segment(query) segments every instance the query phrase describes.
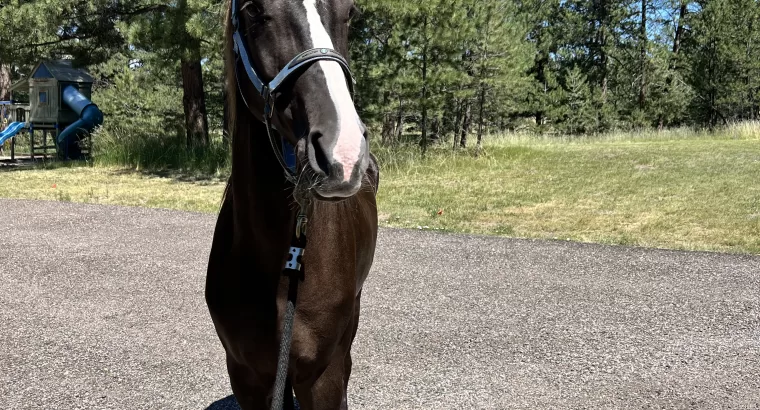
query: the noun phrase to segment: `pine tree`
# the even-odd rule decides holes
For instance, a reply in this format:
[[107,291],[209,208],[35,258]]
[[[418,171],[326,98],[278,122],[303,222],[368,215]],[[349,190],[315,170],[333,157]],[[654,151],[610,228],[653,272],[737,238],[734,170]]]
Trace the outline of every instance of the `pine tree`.
[[568,108],[566,119],[566,131],[572,134],[579,134],[593,132],[598,129],[598,117],[594,111],[590,88],[585,74],[583,74],[579,67],[575,67],[568,71],[566,78],[566,104]]
[[518,18],[517,9],[513,3],[501,0],[479,0],[472,3],[472,20],[475,24],[475,37],[472,42],[472,59],[474,66],[472,80],[472,87],[475,91],[477,112],[477,150],[480,151],[485,127],[490,113],[491,119],[519,111],[511,101],[524,100],[528,78],[526,74],[530,64],[530,45],[524,40],[527,29]]
[[80,64],[87,65],[105,61],[113,54],[123,49],[125,41],[120,24],[133,18],[148,13],[160,12],[165,6],[158,4],[151,4],[138,0],[59,0],[37,1],[9,0],[0,8],[0,38],[0,61],[19,66],[31,66],[41,58],[71,56]]
[[720,123],[752,117],[757,105],[758,45],[758,3],[753,0],[715,0],[702,4],[699,12],[690,14],[691,36],[686,46],[690,61],[690,75],[688,81],[695,91],[694,112],[695,118],[701,118],[708,125],[713,127]]
[[540,127],[546,123],[548,113],[552,108],[550,93],[557,89],[557,82],[555,77],[556,65],[552,55],[557,52],[558,44],[558,31],[552,23],[557,21],[560,8],[560,0],[535,0],[522,3],[521,13],[525,18],[529,27],[527,38],[535,50],[534,62],[527,72],[534,78],[527,91],[526,100],[523,106],[526,114],[534,117],[536,124]]
[[[209,51],[204,49],[204,43],[221,50],[221,31],[222,2],[218,0],[179,0],[162,4],[165,8],[165,12],[146,15],[130,24],[130,43],[155,55],[156,63],[162,61],[179,71],[183,92],[183,105],[188,148],[205,147],[209,145],[208,121],[202,61]],[[217,50],[217,58],[220,58]]]

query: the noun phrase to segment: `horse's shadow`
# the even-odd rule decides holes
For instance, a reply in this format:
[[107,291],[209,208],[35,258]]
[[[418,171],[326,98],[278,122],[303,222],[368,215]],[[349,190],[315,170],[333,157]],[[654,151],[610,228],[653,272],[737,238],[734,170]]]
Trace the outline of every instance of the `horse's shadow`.
[[233,394],[216,401],[210,405],[204,410],[241,410],[236,399]]
[[[215,401],[204,410],[241,410],[233,394],[222,399]],[[295,409],[299,410],[299,406],[297,400],[295,402]]]

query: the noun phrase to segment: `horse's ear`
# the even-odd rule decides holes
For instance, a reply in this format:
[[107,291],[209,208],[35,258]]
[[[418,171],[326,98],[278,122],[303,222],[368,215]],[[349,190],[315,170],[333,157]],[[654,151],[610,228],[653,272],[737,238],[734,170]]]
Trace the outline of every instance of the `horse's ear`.
[[351,22],[360,20],[363,18],[363,14],[361,8],[360,10],[359,6],[354,3],[352,6],[350,13],[350,18]]
[[363,14],[360,8],[354,3],[351,7],[349,14],[347,25],[351,27],[358,23],[362,20],[363,16]]

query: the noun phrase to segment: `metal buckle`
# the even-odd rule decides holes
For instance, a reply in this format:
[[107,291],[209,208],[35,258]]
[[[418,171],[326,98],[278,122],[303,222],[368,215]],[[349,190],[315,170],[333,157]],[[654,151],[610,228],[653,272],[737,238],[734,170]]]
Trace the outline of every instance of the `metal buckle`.
[[306,235],[306,227],[308,220],[307,216],[302,213],[298,215],[298,216],[296,224],[296,230],[295,234],[297,239],[301,239],[301,235]]
[[302,267],[301,259],[305,249],[298,247],[290,247],[288,259],[286,261],[284,267],[285,269],[290,270],[301,271]]
[[269,88],[266,84],[262,91],[262,96],[265,102],[264,109],[264,114],[270,119],[272,118],[274,110],[274,100]]

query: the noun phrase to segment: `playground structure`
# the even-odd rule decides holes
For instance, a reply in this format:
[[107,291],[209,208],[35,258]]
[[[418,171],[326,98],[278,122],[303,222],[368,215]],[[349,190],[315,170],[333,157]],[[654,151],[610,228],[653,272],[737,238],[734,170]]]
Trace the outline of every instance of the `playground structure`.
[[[47,157],[54,154],[63,159],[79,159],[89,155],[91,148],[91,133],[95,128],[103,123],[103,114],[91,100],[93,78],[83,69],[74,67],[72,60],[46,60],[38,63],[28,77],[13,84],[11,88],[11,101],[0,101],[0,148],[10,139],[11,159],[16,160],[16,139],[23,131],[29,134],[29,156],[33,159],[37,156]],[[41,133],[41,138],[37,138],[37,132]]]

